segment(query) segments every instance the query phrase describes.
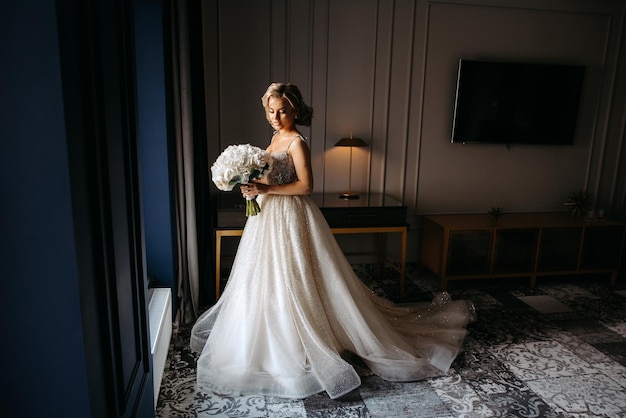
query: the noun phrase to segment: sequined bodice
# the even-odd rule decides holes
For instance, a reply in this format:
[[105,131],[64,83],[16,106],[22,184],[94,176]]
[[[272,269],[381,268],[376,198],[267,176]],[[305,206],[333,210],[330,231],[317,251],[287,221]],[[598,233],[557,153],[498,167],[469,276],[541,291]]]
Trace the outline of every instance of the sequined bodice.
[[293,160],[287,151],[271,154],[272,162],[272,167],[268,175],[268,183],[277,185],[288,184],[297,181],[297,176]]

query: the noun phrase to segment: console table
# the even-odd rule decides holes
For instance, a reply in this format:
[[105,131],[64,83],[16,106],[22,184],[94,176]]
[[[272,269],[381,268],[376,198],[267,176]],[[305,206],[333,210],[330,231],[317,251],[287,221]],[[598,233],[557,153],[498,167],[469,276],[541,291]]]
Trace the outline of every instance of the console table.
[[483,278],[530,277],[530,285],[534,288],[538,276],[590,273],[610,273],[612,285],[616,282],[624,244],[625,226],[622,222],[606,220],[588,221],[562,213],[530,213],[526,214],[505,214],[496,220],[491,220],[487,214],[433,215],[423,217],[421,248],[421,260],[426,267],[440,277],[442,290],[446,290],[448,281]]
[[[310,196],[318,206],[329,224],[332,234],[382,234],[399,233],[401,241],[399,268],[392,265],[400,274],[400,294],[404,296],[404,286],[406,270],[406,251],[408,226],[406,222],[406,215],[407,207],[396,200],[383,194],[361,194],[360,199],[341,199],[337,193],[328,193],[324,194],[314,194]],[[222,237],[241,237],[246,220],[244,203],[239,193],[221,193],[217,214],[217,226],[215,230],[216,241],[215,260],[216,266],[215,283],[216,299],[220,297],[221,287],[221,277]],[[383,256],[380,244],[378,254],[379,265],[387,258]]]

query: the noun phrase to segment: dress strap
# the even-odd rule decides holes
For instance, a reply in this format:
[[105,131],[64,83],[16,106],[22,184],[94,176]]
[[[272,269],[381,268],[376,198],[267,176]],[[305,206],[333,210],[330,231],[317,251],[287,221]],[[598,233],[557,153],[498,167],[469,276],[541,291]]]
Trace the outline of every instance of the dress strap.
[[303,139],[302,135],[297,135],[289,144],[285,151],[285,152],[289,152],[288,151],[292,143],[298,139]]

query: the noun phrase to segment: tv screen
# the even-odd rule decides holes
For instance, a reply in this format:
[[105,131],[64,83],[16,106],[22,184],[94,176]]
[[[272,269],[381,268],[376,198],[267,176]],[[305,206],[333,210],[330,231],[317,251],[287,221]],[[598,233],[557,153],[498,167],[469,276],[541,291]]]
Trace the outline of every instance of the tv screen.
[[505,63],[465,60],[459,62],[452,136],[452,143],[532,144],[553,145],[571,145],[574,141],[578,111],[585,70],[584,66],[522,63]]

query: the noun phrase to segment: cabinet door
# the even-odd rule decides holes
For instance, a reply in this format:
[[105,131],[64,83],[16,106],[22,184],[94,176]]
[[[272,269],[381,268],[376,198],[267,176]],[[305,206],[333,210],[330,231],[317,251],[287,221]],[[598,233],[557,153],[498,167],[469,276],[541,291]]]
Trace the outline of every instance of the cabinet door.
[[624,226],[616,225],[618,226],[587,226],[585,229],[582,254],[581,259],[581,269],[587,270],[602,269],[613,269],[618,267],[620,258],[623,236],[624,238]]
[[493,273],[518,273],[533,272],[535,267],[535,261],[539,229],[501,229],[496,232],[496,242]]
[[465,275],[488,274],[490,265],[491,254],[492,232],[487,230],[478,230],[476,231],[451,231],[449,235],[448,256],[446,266],[446,271],[447,275]]
[[542,272],[559,271],[573,271],[577,269],[578,265],[578,259],[582,234],[582,227],[565,227],[563,228],[543,228],[541,235],[540,250],[538,264],[538,271]]

